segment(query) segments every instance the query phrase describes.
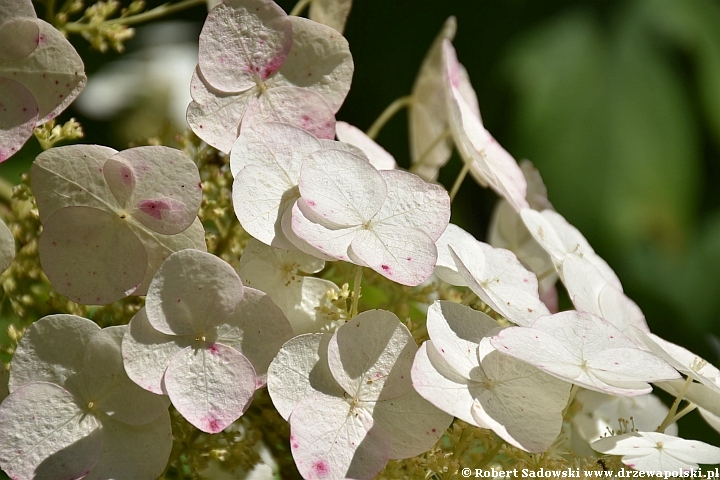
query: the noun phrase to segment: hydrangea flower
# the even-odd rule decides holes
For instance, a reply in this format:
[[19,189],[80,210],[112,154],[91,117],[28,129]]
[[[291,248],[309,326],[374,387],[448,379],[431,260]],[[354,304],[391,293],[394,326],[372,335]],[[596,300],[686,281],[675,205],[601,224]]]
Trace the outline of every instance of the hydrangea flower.
[[297,248],[326,259],[349,260],[361,266],[367,266],[393,281],[406,285],[416,285],[423,282],[432,274],[437,257],[435,242],[446,228],[449,220],[450,204],[447,192],[440,186],[427,183],[415,175],[399,170],[377,170],[365,159],[346,151],[334,150],[322,150],[305,157],[300,170],[299,187],[301,197],[292,209],[292,230],[304,243],[296,243]]
[[244,229],[253,236],[265,244],[289,250],[297,248],[286,237],[282,230],[281,221],[284,215],[289,214],[291,207],[300,195],[298,188],[301,164],[304,157],[323,148],[334,148],[339,142],[323,142],[312,134],[298,127],[286,123],[276,122],[263,122],[246,127],[235,143],[230,158],[231,171],[235,179],[233,185],[233,203],[236,215]]
[[668,472],[691,471],[699,468],[699,463],[708,464],[715,464],[720,463],[720,448],[702,442],[680,438],[665,434],[654,432],[635,432],[622,435],[603,438],[593,443],[591,447],[602,453],[614,455],[622,455],[622,463],[636,470],[648,472]]
[[76,98],[87,82],[82,61],[72,46],[59,31],[45,21],[38,19],[30,0],[1,0],[0,5],[0,103],[4,107],[0,112],[0,163],[18,151],[33,132],[34,128],[56,117]]
[[528,326],[537,318],[550,313],[538,296],[538,282],[536,277],[520,264],[512,252],[477,241],[473,236],[455,225],[449,224],[447,229],[437,241],[438,257],[435,274],[444,281],[454,286],[469,286],[474,293],[491,308],[516,324]]
[[352,5],[352,0],[312,0],[309,11],[308,17],[313,21],[327,25],[333,28],[342,34],[344,30]]
[[217,433],[239,418],[248,407],[256,389],[264,386],[267,367],[283,343],[292,336],[291,327],[278,307],[263,293],[243,286],[240,279],[231,266],[212,254],[188,249],[170,255],[157,272],[149,288],[145,307],[133,317],[123,341],[123,357],[127,373],[132,380],[150,392],[167,394],[175,407],[188,421],[204,432]]
[[[318,272],[324,268],[325,262],[305,253],[295,250],[287,250],[270,247],[252,238],[243,251],[238,268],[238,273],[244,285],[253,287],[266,293],[283,312],[290,323],[295,335],[326,330],[332,327],[334,318],[328,317],[327,312],[337,311],[327,297],[328,290],[340,291],[339,287],[331,281],[310,276],[300,275],[300,271],[310,274]],[[320,308],[325,307],[325,312]]]
[[509,202],[517,210],[529,207],[526,198],[527,184],[522,172],[514,159],[492,136],[484,127],[480,118],[463,94],[464,76],[464,69],[458,61],[453,47],[449,40],[445,39],[442,44],[443,72],[447,95],[449,123],[457,149],[466,164],[470,163],[469,172],[479,184],[490,187]]
[[530,452],[543,453],[554,443],[561,431],[563,419],[562,413],[569,399],[570,384],[552,377],[532,366],[496,351],[489,343],[489,338],[499,327],[497,322],[483,313],[465,306],[445,301],[436,301],[428,310],[427,327],[430,340],[424,343],[417,352],[412,370],[413,385],[420,395],[442,410],[476,426],[492,429],[508,443]]
[[39,244],[40,259],[44,271],[57,291],[76,302],[86,304],[107,304],[130,294],[144,295],[155,271],[170,253],[185,248],[205,249],[204,230],[197,217],[201,199],[201,191],[199,173],[193,161],[180,151],[165,147],[139,147],[119,152],[109,148],[95,145],[75,145],[50,149],[38,156],[31,168],[32,189],[35,193],[43,229]]
[[[625,431],[629,427],[620,423],[621,420],[630,423],[630,427],[642,431],[654,431],[660,426],[670,410],[658,397],[653,394],[644,395],[633,397],[621,397],[604,394],[588,390],[580,390],[575,397],[575,403],[580,406],[580,410],[572,418],[572,431],[571,442],[573,451],[577,454],[583,456],[593,456],[593,450],[589,445],[606,435],[610,431]],[[676,436],[678,431],[678,424],[672,424],[665,430],[666,434]]]
[[[452,138],[446,134],[450,128],[447,109],[448,101],[448,94],[445,82],[445,66],[443,60],[442,46],[444,40],[453,41],[457,28],[456,17],[449,17],[431,46],[423,61],[413,86],[408,114],[410,146],[410,151],[412,162],[412,171],[427,181],[434,181],[437,177],[439,168],[446,164],[452,153]],[[480,114],[477,97],[470,83],[467,71],[458,62],[457,67],[458,90],[460,94],[473,113],[479,118]]]
[[271,0],[229,0],[215,7],[209,14],[200,36],[199,64],[191,82],[191,93],[193,100],[188,109],[187,118],[192,130],[203,140],[227,154],[232,148],[244,117],[248,115],[254,117],[248,124],[266,121],[283,121],[302,127],[320,137],[333,139],[334,135],[334,114],[339,108],[348,92],[354,67],[347,42],[335,29],[303,18],[287,16],[284,11]]
[[274,404],[283,418],[289,419],[291,431],[290,448],[300,473],[307,479],[372,478],[380,472],[388,460],[412,457],[426,451],[440,438],[452,421],[452,417],[433,406],[417,394],[411,384],[411,366],[417,347],[410,333],[392,312],[374,310],[361,313],[332,334],[307,334],[296,337],[285,344],[271,365],[268,374],[268,388]]
[[590,313],[570,311],[538,318],[530,327],[514,327],[503,330],[491,339],[491,344],[501,352],[533,365],[551,375],[591,390],[623,396],[636,396],[648,393],[652,390],[648,383],[679,378],[677,371],[657,356],[638,348],[636,344],[610,323]]
[[0,466],[12,479],[69,478],[135,480],[157,478],[165,468],[172,446],[172,437],[167,397],[146,392],[131,381],[124,371],[121,354],[121,340],[127,326],[117,326],[101,329],[89,320],[71,315],[51,315],[36,322],[28,328],[13,357],[10,375],[10,394],[0,406]]

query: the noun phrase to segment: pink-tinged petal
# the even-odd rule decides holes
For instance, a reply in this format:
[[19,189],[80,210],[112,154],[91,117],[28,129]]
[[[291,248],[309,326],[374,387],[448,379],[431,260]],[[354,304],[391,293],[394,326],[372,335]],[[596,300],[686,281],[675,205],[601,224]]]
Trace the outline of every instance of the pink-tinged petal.
[[306,334],[295,337],[285,343],[270,365],[268,372],[268,391],[277,410],[284,419],[288,420],[295,407],[301,400],[317,394],[338,397],[342,397],[344,392],[332,375],[328,364],[327,353],[327,348],[332,335],[328,333],[320,334]]
[[65,37],[51,25],[41,20],[36,20],[39,30],[37,46],[30,55],[14,60],[0,64],[0,76],[11,78],[19,82],[32,93],[39,108],[39,117],[38,124],[42,124],[55,117],[66,108],[77,96],[86,84],[86,78],[82,61],[80,57]]
[[213,9],[208,16],[200,36],[199,53],[199,65],[210,85],[225,92],[240,92],[263,82],[276,73],[284,63],[293,42],[293,29],[290,21],[284,11],[276,4],[270,0],[229,0]]
[[479,116],[472,106],[464,97],[460,89],[461,83],[461,67],[457,60],[454,49],[449,40],[443,40],[443,57],[445,64],[445,77],[450,125],[458,149],[464,161],[471,164],[470,173],[482,186],[488,185],[502,197],[509,201],[517,210],[527,207],[526,195],[527,185],[524,175],[512,156],[506,151],[499,144],[483,126]]
[[127,326],[123,325],[104,328],[94,336],[86,348],[82,378],[84,394],[83,398],[89,402],[92,401],[95,407],[113,419],[131,425],[144,425],[167,413],[170,402],[166,396],[153,394],[134,383],[126,373],[121,352],[121,342]]
[[240,352],[251,362],[258,377],[264,378],[271,362],[284,343],[294,336],[289,322],[283,313],[267,294],[255,289],[245,287],[243,299],[234,311],[217,330],[217,341],[233,348]]
[[69,392],[54,384],[40,382],[28,384],[14,391],[0,406],[0,457],[0,468],[12,478],[20,480],[55,480],[59,478],[75,479],[87,475],[97,462],[102,448],[102,432],[94,416],[87,413]]
[[208,343],[195,347],[187,347],[172,358],[165,374],[165,387],[174,406],[183,417],[199,429],[208,433],[218,433],[236,420],[244,413],[253,397],[256,387],[256,375],[251,363],[247,358],[233,348],[217,343]]
[[142,425],[129,425],[105,417],[101,417],[102,429],[102,440],[103,448],[97,463],[88,476],[82,480],[102,480],[106,479],[123,480],[154,480],[160,476],[164,470],[172,449],[173,439],[169,414],[167,410],[152,422]]
[[377,402],[373,410],[373,418],[376,424],[382,428],[392,441],[392,446],[390,452],[390,458],[395,459],[409,458],[420,454],[432,448],[438,440],[445,432],[452,422],[453,416],[444,412],[425,399],[411,388],[407,393],[399,397]]
[[80,304],[102,305],[111,303],[130,294],[142,282],[147,265],[147,255],[141,242],[128,226],[126,221],[118,216],[98,209],[86,207],[69,207],[56,211],[44,224],[44,229],[39,242],[39,254],[43,270],[57,291]]
[[345,122],[337,122],[336,127],[336,134],[339,141],[351,144],[361,149],[368,158],[371,164],[378,170],[393,170],[398,168],[395,158],[361,130],[356,127]]
[[146,301],[147,316],[151,325],[157,330],[168,335],[195,335],[209,338],[216,326],[222,324],[237,307],[243,296],[243,288],[240,278],[231,266],[216,256],[196,250],[188,249],[173,254],[163,263],[150,285]]
[[352,0],[315,0],[310,5],[308,18],[316,22],[329,26],[333,28],[342,34],[352,5]]
[[361,229],[353,240],[349,252],[350,259],[360,265],[366,265],[387,278],[400,284],[413,286],[418,285],[428,279],[433,273],[437,257],[437,250],[434,243],[426,233],[416,228],[390,225],[383,223],[371,224],[370,229]]
[[60,314],[47,316],[35,322],[28,328],[16,349],[12,362],[12,374],[10,378],[9,387],[11,392],[31,382],[51,382],[77,393],[68,379],[80,375],[84,364],[85,349],[93,337],[100,332],[100,327],[90,320],[73,315]]
[[32,17],[9,19],[5,21],[7,17],[1,16],[3,22],[0,26],[0,45],[4,46],[0,53],[0,63],[21,59],[31,54],[39,44],[40,27],[33,14]]
[[350,396],[365,401],[391,399],[404,394],[411,388],[412,381],[410,371],[417,347],[409,331],[392,312],[380,310],[372,310],[363,312],[339,328],[330,341],[328,348],[328,360],[330,369],[334,377]]
[[65,207],[83,206],[96,208],[109,212],[119,211],[120,207],[112,193],[103,175],[103,167],[108,158],[118,152],[114,149],[96,145],[69,145],[50,149],[40,154],[35,160],[31,168],[31,185],[36,198],[41,222],[45,223],[54,212]]
[[166,235],[179,233],[187,229],[197,216],[202,198],[199,173],[196,165],[189,157],[179,150],[161,146],[135,147],[118,153],[106,161],[103,173],[108,184],[119,204],[136,220],[150,230]]
[[470,424],[484,428],[489,428],[483,423],[479,423],[471,414],[474,398],[477,389],[473,387],[472,383],[457,372],[443,359],[432,341],[427,341],[419,349],[415,357],[411,374],[415,390],[425,399],[440,409]]
[[300,193],[307,207],[315,213],[327,227],[346,227],[365,224],[371,220],[381,208],[387,197],[387,186],[381,174],[364,158],[339,150],[320,150],[307,156],[303,161],[300,173],[299,185]]
[[250,102],[254,101],[254,97],[258,92],[255,86],[246,92],[236,93],[227,93],[212,88],[204,78],[198,67],[193,75],[190,88],[193,101],[189,104],[186,117],[189,125],[195,134],[209,144],[225,153],[229,153],[239,134],[240,122]]
[[131,380],[141,387],[150,392],[160,395],[166,393],[163,383],[164,375],[171,358],[181,350],[190,345],[193,339],[189,337],[185,338],[165,334],[154,329],[148,320],[144,307],[133,317],[129,324],[122,341],[122,354],[125,371]]
[[335,113],[340,108],[349,90],[354,67],[347,40],[334,29],[307,19],[293,16],[289,18],[292,25],[292,47],[286,59],[277,75],[268,82],[274,87],[287,85],[311,89],[323,96]]
[[435,180],[439,169],[448,161],[452,152],[452,138],[434,144],[439,137],[444,134],[449,127],[446,110],[447,104],[443,74],[444,68],[442,57],[442,43],[444,39],[452,40],[456,34],[457,24],[455,17],[449,17],[445,22],[441,30],[435,39],[424,59],[414,83],[412,91],[413,101],[408,111],[408,115],[411,159],[413,164],[412,170],[421,177],[429,181]]
[[162,264],[171,254],[184,249],[192,249],[204,252],[208,251],[205,241],[205,232],[201,221],[196,217],[192,224],[185,230],[179,233],[172,235],[163,235],[139,226],[136,224],[130,224],[130,227],[142,242],[148,257],[147,269],[143,281],[131,295],[146,295],[150,284],[155,274]]
[[328,480],[342,478],[351,478],[361,480],[374,478],[385,466],[389,458],[391,440],[383,430],[375,424],[369,413],[364,408],[356,407],[352,410],[348,401],[342,398],[315,395],[302,399],[293,411],[290,420],[291,429],[290,444],[292,455],[301,474],[306,480]]
[[472,379],[473,371],[479,367],[477,349],[481,340],[492,331],[500,327],[497,322],[485,314],[463,305],[447,301],[435,301],[428,310],[427,319],[427,331],[437,352],[450,367],[465,379]]
[[0,76],[0,162],[5,161],[17,152],[31,135],[38,120],[39,108],[31,92],[25,88],[22,84],[10,79]]
[[348,248],[360,229],[358,226],[338,229],[330,229],[315,221],[317,217],[301,197],[283,217],[283,230],[286,236],[299,250],[322,259],[331,260],[340,260],[349,261]]
[[241,132],[244,125],[255,125],[262,122],[283,122],[300,128],[311,133],[318,138],[333,139],[335,134],[335,118],[333,110],[322,96],[313,90],[291,86],[269,88],[255,101],[250,103],[242,119]]
[[439,185],[431,184],[413,174],[398,170],[380,172],[387,186],[387,197],[382,207],[372,221],[375,222],[398,226],[418,228],[427,234],[434,243],[440,237],[447,227],[450,217],[450,200],[447,191]]

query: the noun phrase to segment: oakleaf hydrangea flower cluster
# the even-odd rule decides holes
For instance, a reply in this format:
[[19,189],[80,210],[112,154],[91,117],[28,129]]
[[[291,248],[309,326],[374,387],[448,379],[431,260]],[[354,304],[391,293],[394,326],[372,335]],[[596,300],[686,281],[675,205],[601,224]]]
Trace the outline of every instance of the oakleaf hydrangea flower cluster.
[[[720,432],[720,370],[689,351],[652,333],[640,308],[624,292],[620,279],[580,233],[553,208],[539,172],[527,160],[518,164],[482,124],[477,97],[451,43],[457,29],[454,17],[447,20],[424,60],[411,94],[388,110],[408,106],[412,168],[407,172],[374,139],[381,124],[365,132],[335,117],[350,87],[354,65],[343,31],[351,0],[302,0],[294,13],[309,5],[309,19],[287,14],[271,0],[226,0],[211,9],[199,38],[199,62],[192,79],[187,119],[193,133],[178,137],[185,151],[162,146],[135,147],[120,152],[97,144],[48,148],[34,160],[30,176],[34,199],[36,257],[56,297],[68,297],[64,313],[46,316],[18,332],[9,375],[0,380],[0,468],[14,479],[55,478],[126,479],[178,478],[231,465],[233,473],[252,471],[260,457],[306,479],[367,479],[414,474],[427,478],[459,475],[460,468],[626,467],[644,471],[687,471],[720,462],[720,447],[678,437],[677,421],[695,408]],[[35,127],[57,115],[83,87],[82,63],[61,34],[37,18],[29,2],[0,0],[0,100],[10,107],[0,115],[0,161],[19,148]],[[450,222],[452,198],[466,175],[500,195],[486,244]],[[464,165],[450,193],[435,180],[455,147]],[[125,306],[129,295],[143,297],[102,329],[93,315],[107,304]],[[0,269],[12,266],[15,249],[14,231],[0,224]],[[557,281],[562,281],[575,309],[559,311]],[[652,393],[654,384],[676,398],[670,408]],[[363,291],[388,300],[373,305]]]

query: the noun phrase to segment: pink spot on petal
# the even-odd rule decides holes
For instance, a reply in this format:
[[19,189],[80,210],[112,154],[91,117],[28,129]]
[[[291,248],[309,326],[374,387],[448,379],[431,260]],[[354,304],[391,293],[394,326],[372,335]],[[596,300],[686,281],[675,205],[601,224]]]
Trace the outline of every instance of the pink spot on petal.
[[383,270],[388,272],[390,271],[390,267],[388,265],[384,264],[382,264],[381,267]]
[[209,346],[209,350],[212,355],[217,355],[219,350],[216,344],[212,344]]
[[120,170],[122,182],[127,186],[131,185],[132,183],[133,178],[132,171],[129,167],[125,166],[123,166]]
[[262,75],[263,81],[280,69],[285,60],[285,57],[274,57],[271,61],[264,69]]
[[316,206],[316,202],[315,202],[311,200],[307,200],[306,203],[310,206]]
[[313,462],[312,469],[313,469],[315,474],[319,477],[325,477],[329,472],[329,466],[324,461],[320,460],[319,460],[314,463]]
[[213,433],[217,433],[222,430],[222,429],[218,420],[214,418],[211,418],[207,420],[206,429],[208,432]]

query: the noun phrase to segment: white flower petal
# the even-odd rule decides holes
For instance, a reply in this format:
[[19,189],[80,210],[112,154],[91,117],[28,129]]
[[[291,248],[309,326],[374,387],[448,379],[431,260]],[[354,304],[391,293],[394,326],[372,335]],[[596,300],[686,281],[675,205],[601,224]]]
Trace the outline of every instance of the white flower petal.
[[287,85],[311,89],[322,95],[335,112],[340,108],[349,90],[354,67],[347,40],[334,29],[316,22],[304,18],[292,16],[289,20],[292,24],[292,46],[286,60],[282,65],[277,75],[268,81],[273,87]]
[[183,250],[169,256],[160,268],[150,285],[146,301],[147,316],[154,329],[170,335],[208,335],[211,329],[222,323],[236,308],[243,296],[243,287],[239,277],[231,266],[216,256],[195,250]]
[[351,478],[361,480],[374,478],[386,464],[390,454],[391,440],[384,431],[375,424],[371,416],[362,408],[351,409],[347,399],[325,396],[310,396],[300,401],[293,411],[291,418],[291,432],[290,441],[293,457],[300,473],[306,480],[317,480],[329,478]]
[[306,334],[297,336],[285,343],[271,364],[268,370],[268,390],[274,405],[282,417],[287,420],[295,407],[301,400],[316,394],[338,397],[342,397],[343,390],[334,378],[328,365],[327,354],[327,348],[332,335],[327,333],[321,334]]
[[336,133],[338,140],[358,147],[363,151],[373,166],[379,170],[391,170],[399,168],[393,156],[362,131],[356,127],[345,122],[336,122]]
[[271,0],[227,0],[209,13],[200,36],[199,53],[199,65],[208,81],[213,87],[228,92],[237,92],[245,90],[275,74],[285,61],[292,45],[293,28],[285,12]]
[[97,463],[88,476],[82,480],[102,480],[106,479],[121,480],[153,480],[159,477],[165,468],[171,452],[173,440],[169,413],[166,411],[154,421],[144,425],[128,425],[106,417],[101,420],[102,426],[102,442],[103,448]]
[[164,375],[171,358],[181,350],[190,345],[192,338],[188,337],[184,338],[178,336],[165,334],[154,329],[147,318],[146,309],[142,308],[131,320],[125,333],[122,344],[122,351],[124,368],[130,379],[138,385],[148,391],[159,395],[166,393],[163,382]]
[[412,388],[411,368],[417,347],[409,331],[392,312],[380,310],[371,310],[363,312],[347,322],[337,330],[330,341],[328,348],[328,363],[334,377],[349,395],[364,401],[370,401],[391,399],[404,394],[408,389]]
[[208,433],[218,433],[240,417],[248,407],[256,389],[256,378],[254,370],[249,360],[235,349],[218,343],[210,343],[200,347],[190,346],[179,352],[171,359],[165,374],[165,387],[174,406],[183,417],[199,429]]
[[80,407],[70,393],[57,385],[41,382],[26,384],[15,390],[0,406],[0,423],[3,427],[0,431],[0,468],[12,478],[20,480],[54,480],[58,478],[80,478],[88,474],[98,460],[102,446],[101,430],[95,418]]
[[251,363],[260,383],[255,386],[259,388],[265,384],[265,378],[268,367],[284,343],[293,336],[293,331],[287,319],[278,306],[271,300],[270,296],[258,290],[251,288],[245,288],[243,299],[238,305],[236,309],[217,329],[217,341],[233,348],[243,354]]

